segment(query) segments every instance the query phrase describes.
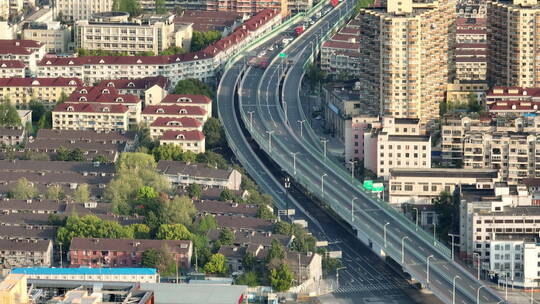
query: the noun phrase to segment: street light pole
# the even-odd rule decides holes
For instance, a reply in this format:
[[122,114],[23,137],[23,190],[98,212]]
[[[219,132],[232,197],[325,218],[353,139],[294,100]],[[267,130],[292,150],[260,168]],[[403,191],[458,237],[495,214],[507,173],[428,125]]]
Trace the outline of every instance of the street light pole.
[[455,295],[456,283],[456,279],[458,278],[462,278],[458,275],[455,275],[453,279],[453,286],[452,299],[452,303],[455,304]]
[[480,291],[482,288],[486,288],[484,287],[486,286],[482,285],[477,289],[477,299],[476,303],[479,304],[480,304]]
[[434,221],[433,224],[433,237],[434,241],[433,242],[435,247],[437,239],[436,238],[436,225]]
[[253,117],[254,111],[250,111],[246,112],[250,115],[250,131],[253,132]]
[[303,123],[305,123],[305,120],[297,120],[297,121],[300,125],[300,136],[302,140],[303,138]]
[[327,154],[327,145],[328,139],[326,139],[324,138],[320,140],[323,144],[324,160],[326,160]]
[[293,175],[296,175],[296,155],[300,153],[301,152],[290,152],[293,157]]
[[351,201],[351,222],[354,222],[354,207],[353,202],[354,204],[354,200],[358,199],[357,197],[353,197]]
[[269,152],[271,155],[272,149],[271,140],[272,136],[271,136],[274,132],[274,130],[268,131],[267,129],[266,132],[269,136],[268,135],[268,140]]
[[480,258],[480,254],[475,252],[473,254],[474,257],[476,254],[477,258],[477,280],[480,280],[481,265]]
[[285,194],[286,207],[287,211],[287,215],[288,217],[289,203],[288,194],[288,190],[290,187],[290,181],[289,177],[286,177],[284,182]]
[[413,208],[416,212],[416,216],[415,220],[416,224],[416,231],[418,231],[418,225],[419,211],[417,207],[413,207]]
[[388,222],[386,222],[383,227],[384,237],[384,246],[386,249],[387,245],[387,225],[391,224]]
[[62,242],[59,242],[60,252],[60,268],[63,268],[63,262],[62,247]]
[[324,177],[328,175],[325,172],[322,176],[321,174],[321,191],[324,198]]
[[454,248],[455,244],[454,237],[458,235],[452,234],[448,234],[451,238],[451,243],[452,241],[451,248],[452,248],[451,257],[452,261],[454,261],[454,250],[455,252]]
[[351,160],[349,160],[349,162],[351,165],[351,180],[354,180],[354,175],[355,161]]
[[430,258],[434,258],[434,255],[431,255],[427,257],[427,279],[426,281],[428,285],[429,283],[429,266]]
[[409,237],[408,236],[404,236],[403,238],[402,236],[402,256],[401,263],[403,264],[405,263],[404,256],[404,252],[405,242],[404,244],[405,239],[409,239]]
[[346,269],[346,267],[340,267],[336,269],[336,289],[340,288],[339,287],[339,270]]

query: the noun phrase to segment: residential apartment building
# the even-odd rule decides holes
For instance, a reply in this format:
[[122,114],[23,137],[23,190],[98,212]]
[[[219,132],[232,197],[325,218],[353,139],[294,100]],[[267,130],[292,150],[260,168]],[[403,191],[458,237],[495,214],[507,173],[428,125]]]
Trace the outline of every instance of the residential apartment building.
[[210,117],[210,113],[209,113],[202,108],[198,106],[185,106],[173,104],[171,105],[160,105],[153,106],[146,106],[142,112],[142,121],[148,125],[150,125],[157,119],[161,117],[176,117],[174,118],[189,117],[193,118],[203,123]]
[[24,141],[26,133],[26,130],[22,127],[15,127],[3,126],[1,127],[0,128],[0,146],[2,145],[13,146],[22,144]]
[[383,177],[387,180],[390,176],[390,169],[397,168],[431,168],[431,137],[426,132],[419,119],[384,117],[380,128],[373,128],[370,133],[365,135],[364,140],[364,167],[372,171],[379,177]]
[[472,119],[465,117],[460,119],[449,119],[444,122],[442,127],[443,139],[442,155],[444,163],[452,163],[457,166],[462,165],[465,169],[482,168],[490,168],[499,169],[501,178],[512,184],[518,183],[525,178],[540,177],[540,169],[536,165],[537,143],[538,132],[540,124],[540,118],[535,117],[486,119]]
[[203,132],[196,130],[191,131],[166,131],[159,137],[159,141],[160,145],[167,144],[171,144],[180,147],[182,151],[190,151],[197,154],[205,152],[205,137]]
[[10,273],[17,275],[25,275],[28,279],[37,280],[54,280],[77,281],[90,281],[113,282],[125,282],[148,283],[154,283],[159,281],[159,275],[156,269],[152,268],[130,268],[126,267],[120,268],[91,268],[87,267],[73,268],[56,268],[28,267],[26,268],[14,268]]
[[73,75],[68,77],[79,77],[88,84],[93,84],[103,80],[124,78],[131,79],[155,76],[164,76],[174,83],[182,79],[193,78],[205,81],[210,81],[214,80],[216,69],[220,68],[233,54],[254,39],[271,30],[281,22],[281,15],[276,11],[267,8],[246,21],[241,28],[237,28],[234,32],[200,51],[177,55],[165,56],[91,56],[72,58],[45,58],[38,64],[38,75],[45,77],[55,77]]
[[313,1],[311,0],[288,0],[287,3],[288,10],[293,14],[298,13],[305,12],[312,8],[313,6]]
[[0,40],[0,60],[17,60],[21,61],[25,64],[27,69],[26,73],[32,75],[36,74],[37,68],[37,63],[43,58],[46,53],[46,46],[37,41],[31,40]]
[[8,304],[28,303],[29,299],[27,291],[27,277],[23,275],[19,274],[15,274],[9,273],[0,283],[0,302]]
[[359,39],[362,45],[360,55],[363,59],[360,82],[361,88],[360,100],[376,101],[375,105],[381,116],[393,116],[397,118],[419,118],[422,124],[433,123],[439,116],[439,104],[444,101],[446,86],[450,78],[451,51],[453,47],[453,25],[456,15],[456,4],[455,0],[426,1],[418,2],[410,0],[402,1],[387,1],[387,6],[383,7],[362,9],[359,17],[361,33]]
[[159,117],[152,122],[149,126],[150,132],[150,136],[156,139],[162,136],[165,132],[172,131],[180,132],[185,131],[203,131],[203,123],[198,120],[194,118],[188,117]]
[[538,87],[540,84],[540,71],[538,67],[540,63],[537,58],[538,54],[536,47],[538,39],[538,34],[534,25],[540,13],[540,3],[535,0],[502,0],[500,1],[492,0],[487,2],[488,37],[489,47],[488,69],[489,81],[491,85],[531,87]]
[[166,246],[173,256],[179,267],[186,270],[190,268],[193,249],[193,245],[191,241],[187,240],[161,240],[139,239],[117,239],[95,238],[73,238],[70,245],[69,252],[69,260],[71,266],[108,267],[142,267],[142,255],[145,250],[150,249],[160,249]]
[[154,77],[149,77],[134,79],[126,79],[104,80],[98,84],[98,87],[113,87],[117,89],[120,94],[132,94],[138,96],[142,100],[145,105],[155,105],[161,102],[166,95],[171,87],[171,82],[166,78],[162,76],[156,76]]
[[60,17],[65,20],[73,21],[89,19],[93,14],[101,12],[109,12],[113,10],[113,0],[94,0],[90,1],[84,0],[56,0],[55,3],[57,12],[55,17]]
[[36,266],[49,267],[52,265],[53,247],[51,240],[24,240],[16,239],[12,240],[6,239],[0,239],[0,267],[4,269],[8,269],[16,267],[21,267]]
[[242,13],[230,12],[221,12],[201,10],[184,10],[175,15],[174,22],[176,24],[192,24],[193,29],[194,31],[205,32],[212,30],[222,33],[222,36],[227,36],[237,27],[241,25],[244,20],[247,19],[247,15]]
[[53,129],[68,130],[84,130],[107,131],[127,131],[129,127],[129,108],[122,104],[112,105],[97,103],[63,103],[56,106],[52,111],[52,117]]
[[128,116],[130,125],[138,125],[141,120],[142,102],[138,96],[130,94],[120,94],[116,88],[112,87],[103,87],[96,86],[92,87],[79,87],[67,98],[66,103],[79,103],[83,104],[88,103],[99,103],[105,105],[125,105],[129,110]]
[[31,100],[35,100],[40,102],[47,106],[52,106],[63,96],[69,96],[77,87],[82,85],[81,79],[73,78],[27,78],[0,78],[0,94],[3,98],[8,99],[18,108],[27,108]]
[[472,185],[480,189],[493,189],[496,182],[500,181],[497,169],[465,169],[443,168],[429,168],[425,169],[411,168],[397,168],[390,170],[389,185],[389,202],[396,205],[407,204],[411,205],[430,204],[443,192],[453,193],[456,187],[462,185]]
[[[144,18],[128,21],[129,14],[118,12],[95,13],[89,20],[80,20],[75,22],[75,39],[76,47],[91,50],[100,50],[126,52],[132,55],[141,52],[152,52],[155,56],[170,46],[184,47],[185,43],[180,38],[184,36],[188,38],[187,41],[191,41],[191,32],[186,34],[182,33],[178,33],[179,40],[174,40],[175,30],[173,21],[174,15],[154,16],[148,16]],[[180,29],[188,30],[192,27],[184,27]]]
[[166,176],[173,185],[182,185],[187,186],[194,183],[209,188],[216,188],[234,190],[239,190],[240,188],[242,176],[237,170],[230,168],[225,170],[223,169],[210,168],[203,164],[196,164],[173,161],[160,160],[157,166],[157,170]]
[[488,89],[488,85],[485,81],[479,82],[463,82],[455,81],[455,82],[447,84],[446,95],[446,101],[450,103],[463,102],[468,100],[469,96],[474,95],[479,102],[485,99],[485,93]]
[[377,116],[355,116],[351,118],[351,126],[345,125],[345,132],[344,139],[345,159],[346,163],[350,161],[364,160],[364,141],[365,135],[370,133],[371,128],[374,126],[380,126],[380,118]]
[[321,69],[330,74],[346,78],[356,78],[360,77],[361,61],[360,52],[361,44],[359,40],[360,29],[355,24],[358,20],[352,19],[346,26],[342,28],[328,40],[323,43],[321,47]]
[[535,115],[538,111],[540,104],[540,89],[536,88],[512,87],[494,87],[486,93],[485,103],[490,113],[494,113],[500,116],[508,116],[512,117],[524,115]]
[[0,78],[20,78],[25,77],[25,65],[22,61],[16,60],[0,60]]
[[162,99],[160,103],[162,105],[172,104],[176,105],[187,106],[197,106],[202,108],[208,113],[212,113],[212,100],[208,97],[204,95],[184,94],[169,94]]
[[38,41],[42,44],[45,45],[47,53],[57,53],[55,54],[65,53],[70,50],[69,45],[71,41],[71,29],[57,21],[50,21],[45,23],[30,22],[23,25],[22,35],[23,39]]

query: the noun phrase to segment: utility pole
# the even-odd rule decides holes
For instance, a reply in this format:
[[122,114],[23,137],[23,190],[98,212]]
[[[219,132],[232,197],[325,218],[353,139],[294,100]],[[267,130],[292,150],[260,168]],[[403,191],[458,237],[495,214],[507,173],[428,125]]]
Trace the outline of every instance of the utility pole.
[[60,252],[60,268],[64,267],[63,266],[63,261],[62,246],[62,242],[59,242]]
[[197,249],[198,248],[194,247],[195,257],[195,269],[198,274],[198,260],[197,253]]
[[247,112],[250,116],[250,131],[253,132],[253,117],[254,111],[247,111]]
[[291,184],[290,181],[289,177],[286,177],[284,182],[285,194],[286,207],[287,213],[287,218],[288,216],[289,204],[288,193],[288,189],[289,189]]
[[354,180],[354,176],[355,162],[357,161],[349,160],[349,162],[351,165],[351,180]]
[[300,120],[296,121],[300,124],[300,136],[302,140],[303,138],[303,123],[305,123],[305,120]]
[[322,140],[321,138],[321,141],[323,144],[324,160],[326,160],[327,154],[327,145],[328,139],[323,138]]

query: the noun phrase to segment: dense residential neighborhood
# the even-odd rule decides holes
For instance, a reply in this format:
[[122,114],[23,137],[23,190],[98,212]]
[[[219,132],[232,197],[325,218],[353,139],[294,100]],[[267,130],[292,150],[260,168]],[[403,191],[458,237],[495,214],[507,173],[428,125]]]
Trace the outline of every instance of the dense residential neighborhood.
[[540,138],[540,86],[537,23],[540,12],[539,0],[280,0],[276,1],[96,0],[0,0],[0,304],[25,304],[350,303],[428,304],[449,303],[536,303],[540,277]]

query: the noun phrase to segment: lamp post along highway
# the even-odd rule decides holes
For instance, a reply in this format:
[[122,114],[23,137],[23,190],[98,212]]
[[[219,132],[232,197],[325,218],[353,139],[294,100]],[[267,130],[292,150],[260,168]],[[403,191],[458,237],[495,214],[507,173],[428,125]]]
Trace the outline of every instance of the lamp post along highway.
[[326,160],[327,154],[327,145],[328,139],[322,138],[324,139],[319,140],[323,143],[323,148],[324,160]]
[[455,295],[456,283],[456,279],[458,278],[462,278],[458,275],[455,275],[453,279],[453,283],[452,296],[452,304],[455,304]]
[[296,175],[296,155],[300,153],[301,152],[290,152],[293,157],[293,175]]
[[481,265],[480,262],[481,264],[480,258],[480,254],[475,252],[472,255],[477,257],[477,280],[480,280]]
[[388,222],[386,222],[383,227],[384,241],[384,246],[386,249],[387,245],[387,225],[391,224]]
[[250,119],[250,131],[253,132],[253,117],[254,111],[247,111],[248,115],[249,113]]
[[357,197],[353,197],[351,201],[351,222],[354,222],[354,200],[358,199]]
[[455,243],[455,236],[458,236],[455,234],[448,234],[451,238],[451,243],[452,241],[451,248],[451,258],[453,262],[454,260],[454,251],[455,247],[454,249]]
[[300,136],[302,140],[303,138],[303,123],[305,123],[305,120],[297,120],[297,121],[300,125]]
[[354,173],[355,165],[355,161],[351,160],[349,162],[351,165],[351,180],[354,180]]
[[289,214],[288,212],[289,208],[288,190],[289,189],[291,184],[290,181],[289,177],[286,177],[284,181],[285,197],[287,213],[287,218]]
[[434,221],[433,224],[433,244],[435,247],[437,239],[436,236],[436,225]]
[[476,303],[479,304],[480,304],[480,291],[481,289],[487,287],[483,285],[481,285],[477,290],[477,295],[476,299],[477,299]]
[[429,270],[430,270],[429,266],[430,258],[434,258],[434,255],[431,255],[427,257],[427,267],[426,274],[427,272],[426,281],[428,285],[429,283]]
[[271,146],[272,140],[271,142],[272,135],[274,132],[274,130],[268,131],[267,129],[266,132],[268,135],[268,140],[269,152],[271,155],[272,149],[272,144]]
[[402,245],[401,252],[402,250],[401,254],[402,252],[401,256],[402,258],[401,260],[401,264],[404,264],[405,262],[404,256],[405,240],[410,238],[408,236],[404,236],[403,238],[402,236]]
[[418,231],[418,225],[419,219],[418,221],[419,217],[419,211],[417,207],[413,207],[413,208],[416,212],[416,216],[415,220],[416,226],[416,231]]
[[321,191],[324,198],[324,177],[328,175],[325,172],[322,176],[321,174]]

